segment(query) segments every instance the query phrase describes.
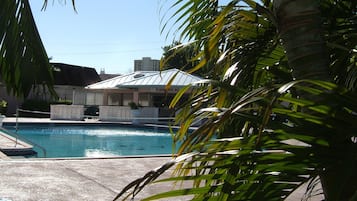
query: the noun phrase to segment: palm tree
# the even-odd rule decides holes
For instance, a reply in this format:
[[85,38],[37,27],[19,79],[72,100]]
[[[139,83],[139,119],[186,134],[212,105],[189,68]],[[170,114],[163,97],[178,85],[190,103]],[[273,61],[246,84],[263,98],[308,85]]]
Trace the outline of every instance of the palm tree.
[[[304,183],[308,182],[310,191],[320,178],[326,200],[356,200],[357,179],[356,132],[357,127],[356,80],[357,13],[356,2],[344,0],[297,1],[281,0],[270,1],[232,0],[225,5],[219,5],[218,1],[206,0],[177,0],[173,7],[177,9],[176,16],[184,39],[194,43],[198,50],[195,58],[198,64],[188,71],[194,72],[204,67],[210,66],[210,77],[197,88],[191,98],[182,107],[176,123],[182,126],[173,139],[181,144],[175,160],[178,164],[176,173],[173,177],[163,181],[193,181],[192,187],[185,189],[154,195],[150,198],[158,198],[191,194],[197,200],[282,200]],[[52,77],[47,56],[40,39],[27,0],[5,0],[0,9],[0,66],[2,79],[15,95],[26,95],[34,84],[44,84],[51,87]],[[135,187],[133,195],[137,193],[148,183],[154,180],[175,163],[171,162],[128,185],[119,196],[132,187]],[[188,128],[197,120],[205,120],[199,128],[192,132],[188,132]],[[178,93],[170,106],[174,106],[188,86]]]
[[[18,97],[26,97],[31,90],[33,86],[37,86],[42,85],[48,88],[50,93],[54,95],[52,70],[45,50],[40,38],[30,7],[28,0],[5,0],[1,2],[0,15],[0,75],[2,82],[4,82],[9,92]],[[44,5],[44,9],[48,0],[46,0]]]
[[[177,9],[177,22],[181,23],[182,37],[199,46],[196,58],[199,63],[189,72],[194,72],[206,65],[210,66],[212,74],[193,95],[181,109],[176,123],[182,126],[173,139],[181,144],[178,153],[176,174],[161,182],[174,181],[192,181],[193,187],[175,191],[166,192],[147,198],[152,199],[190,194],[194,196],[194,200],[282,200],[304,183],[309,183],[307,195],[312,196],[316,181],[321,182],[326,200],[350,200],[357,199],[357,143],[351,139],[356,139],[357,105],[355,101],[357,97],[356,89],[356,55],[357,39],[356,35],[357,9],[355,2],[331,0],[315,1],[300,0],[250,1],[231,1],[224,5],[218,5],[216,1],[177,0],[173,7]],[[145,185],[155,179],[175,163],[170,162],[154,173],[149,174],[128,185],[117,197],[121,196],[131,187],[135,187],[131,195],[136,195]],[[201,126],[193,132],[187,132],[194,121],[205,119]],[[174,106],[182,93],[178,93],[171,106]]]
[[[279,32],[283,41],[285,51],[286,49],[289,65],[293,70],[293,74],[296,79],[314,79],[326,81],[333,81],[332,75],[329,71],[329,56],[326,50],[327,44],[325,40],[322,19],[323,17],[320,10],[320,1],[286,1],[274,1],[274,7],[278,22]],[[335,174],[342,172],[349,171],[350,166],[346,166],[343,161],[342,163],[337,163],[325,164],[319,169],[322,184],[324,188],[325,197],[329,200],[338,200],[342,198],[347,200],[356,190],[356,182],[352,189],[348,189],[349,182],[343,185],[338,180],[339,174]],[[342,146],[351,147],[351,142],[344,138],[344,141],[330,141],[328,146],[333,147],[334,151],[338,150]],[[347,148],[342,154],[346,161],[354,160],[354,153],[350,156]],[[303,92],[300,96],[311,100],[310,95]],[[327,97],[315,97],[315,102],[323,101]],[[353,4],[344,2],[339,5],[346,6]],[[344,136],[340,131],[335,131],[334,134]],[[351,50],[355,47],[348,47],[344,43],[342,46]],[[305,111],[305,113],[311,114],[311,111]],[[352,10],[351,16],[356,13]]]

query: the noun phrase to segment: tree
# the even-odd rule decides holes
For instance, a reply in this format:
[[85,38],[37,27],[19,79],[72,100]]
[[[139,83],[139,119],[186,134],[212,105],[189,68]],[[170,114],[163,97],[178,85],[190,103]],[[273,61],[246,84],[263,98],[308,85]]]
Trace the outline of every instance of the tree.
[[[163,47],[163,55],[161,59],[161,69],[163,70],[175,68],[185,71],[190,71],[195,66],[199,63],[199,59],[195,58],[196,56],[195,52],[197,52],[195,43],[190,43],[184,44],[180,42],[176,41],[173,44]],[[191,73],[203,77],[209,77],[211,72],[209,70],[207,65],[204,66],[206,67],[203,67]]]
[[[305,1],[303,0],[294,2],[281,0],[283,1],[274,1],[274,7],[278,22],[278,27],[283,41],[284,49],[286,50],[289,63],[293,70],[294,77],[299,80],[302,79],[314,79],[326,81],[334,80],[329,71],[329,56],[326,50],[327,43],[323,39],[323,23],[321,23],[322,15],[320,9],[320,1]],[[349,171],[350,166],[336,162],[338,163],[326,164],[321,167],[320,172],[321,181],[325,191],[325,197],[329,200],[346,200],[352,196],[357,188],[355,181],[352,189],[347,190],[349,187],[345,184],[341,186],[342,181],[338,179],[339,175],[335,173]],[[331,151],[341,150],[341,146],[349,147],[342,154],[346,161],[351,160],[355,160],[353,155],[348,157],[351,144],[346,138],[345,141],[330,141],[329,146],[334,148]],[[303,92],[298,95],[311,100],[310,95]],[[324,101],[325,97],[315,97],[315,102]],[[350,50],[354,48],[345,44],[341,44]],[[356,12],[356,6],[351,13],[351,18]],[[335,131],[335,135],[344,135],[339,131]],[[349,3],[343,2],[341,6],[348,6]],[[310,111],[304,111],[308,114],[314,114]],[[335,106],[331,102],[329,106]],[[342,186],[345,190],[340,189]],[[355,163],[352,167],[356,167]],[[300,57],[299,60],[295,58]],[[345,182],[349,185],[351,183]]]
[[[194,56],[194,47],[192,46],[185,46],[181,43],[177,41],[176,40],[173,44],[166,46],[162,48],[164,52],[161,61],[162,65],[161,69],[163,70],[175,68],[183,70],[187,70],[192,68],[195,64],[191,61]],[[178,48],[181,50],[177,51],[174,50]],[[185,48],[180,48],[182,46]]]
[[[317,180],[321,179],[324,194],[327,200],[357,200],[357,158],[356,135],[357,125],[356,82],[357,14],[356,2],[345,0],[323,0],[319,1],[295,0],[265,0],[257,2],[249,0],[231,0],[225,5],[219,5],[218,1],[206,0],[177,0],[173,6],[176,10],[177,23],[181,23],[182,36],[195,45],[196,55],[192,61],[198,63],[188,72],[194,72],[209,66],[210,80],[205,80],[181,109],[176,123],[182,125],[174,137],[175,142],[182,142],[178,151],[176,175],[164,181],[193,181],[192,187],[176,191],[153,195],[151,199],[190,194],[197,200],[282,200],[302,184],[308,182],[311,190]],[[0,65],[2,78],[15,95],[27,94],[33,83],[51,85],[51,73],[46,55],[34,23],[27,0],[5,0],[0,9]],[[128,185],[118,196],[134,186],[134,195],[175,163],[171,162]],[[199,128],[192,132],[188,132],[188,128],[197,120],[206,119]],[[187,86],[174,99],[170,106],[174,107]]]
[[[357,21],[357,8],[355,2],[330,0],[314,1],[301,0],[293,1],[286,0],[264,1],[231,1],[224,5],[217,6],[216,1],[187,1],[177,0],[173,7],[177,9],[176,15],[181,24],[182,34],[189,41],[193,41],[198,46],[196,56],[198,63],[191,71],[197,70],[208,64],[212,73],[211,80],[204,82],[181,110],[176,122],[182,127],[175,135],[174,140],[181,143],[178,153],[176,175],[161,182],[174,181],[193,181],[191,188],[154,195],[147,199],[152,199],[189,194],[194,196],[194,200],[282,200],[304,183],[309,183],[310,196],[317,180],[321,182],[326,200],[354,200],[357,196],[357,148],[355,131],[357,127],[356,83],[356,73]],[[173,162],[163,165],[157,172],[145,176],[128,185],[119,196],[131,187],[135,187],[133,196],[165,170],[173,166]],[[191,123],[201,119],[207,119],[195,132],[187,132]],[[172,103],[173,107],[182,93],[180,92]]]

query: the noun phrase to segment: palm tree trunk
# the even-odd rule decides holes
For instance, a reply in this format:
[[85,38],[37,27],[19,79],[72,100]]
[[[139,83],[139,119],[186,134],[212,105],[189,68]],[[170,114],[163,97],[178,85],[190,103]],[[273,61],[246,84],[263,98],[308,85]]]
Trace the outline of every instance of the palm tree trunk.
[[328,56],[326,50],[325,42],[322,36],[321,17],[319,9],[319,0],[274,0],[274,11],[278,21],[278,30],[284,46],[288,59],[290,67],[293,69],[293,76],[297,79],[310,79],[331,80],[328,71]]
[[[319,8],[320,0],[274,0],[274,13],[277,19],[278,25],[278,31],[288,58],[289,65],[293,70],[293,77],[298,80],[303,79],[314,79],[326,81],[333,81],[328,69],[329,60],[323,35],[321,15]],[[350,184],[355,183],[347,176],[343,179],[344,172],[352,172],[344,167],[352,167],[345,164],[352,158],[347,157],[350,150],[345,149],[346,159],[340,159],[333,164],[329,164],[321,169],[320,177],[326,200],[347,200],[352,197],[356,189]],[[335,148],[339,149],[349,143],[339,143],[331,142],[331,151]],[[298,95],[306,99],[312,98],[305,94]],[[315,96],[315,102],[319,102]]]

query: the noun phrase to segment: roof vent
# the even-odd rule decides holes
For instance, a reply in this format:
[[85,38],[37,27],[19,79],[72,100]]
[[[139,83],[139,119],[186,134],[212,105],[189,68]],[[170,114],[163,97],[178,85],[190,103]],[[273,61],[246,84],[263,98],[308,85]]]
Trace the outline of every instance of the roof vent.
[[144,74],[138,73],[139,74],[135,74],[134,77],[135,78],[139,78],[145,76]]

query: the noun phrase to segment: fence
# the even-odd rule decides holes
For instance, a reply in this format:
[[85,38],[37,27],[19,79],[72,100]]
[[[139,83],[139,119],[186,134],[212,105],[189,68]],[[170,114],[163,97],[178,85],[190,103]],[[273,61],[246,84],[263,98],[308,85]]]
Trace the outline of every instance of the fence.
[[51,112],[50,116],[51,120],[82,120],[86,118],[97,118],[101,121],[117,121],[139,123],[157,123],[160,121],[169,121],[173,119],[173,117],[160,117],[159,108],[155,107],[142,107],[137,110],[131,110],[131,108],[127,106],[99,106],[99,116],[94,116],[84,115],[85,106],[81,105],[51,105]]

